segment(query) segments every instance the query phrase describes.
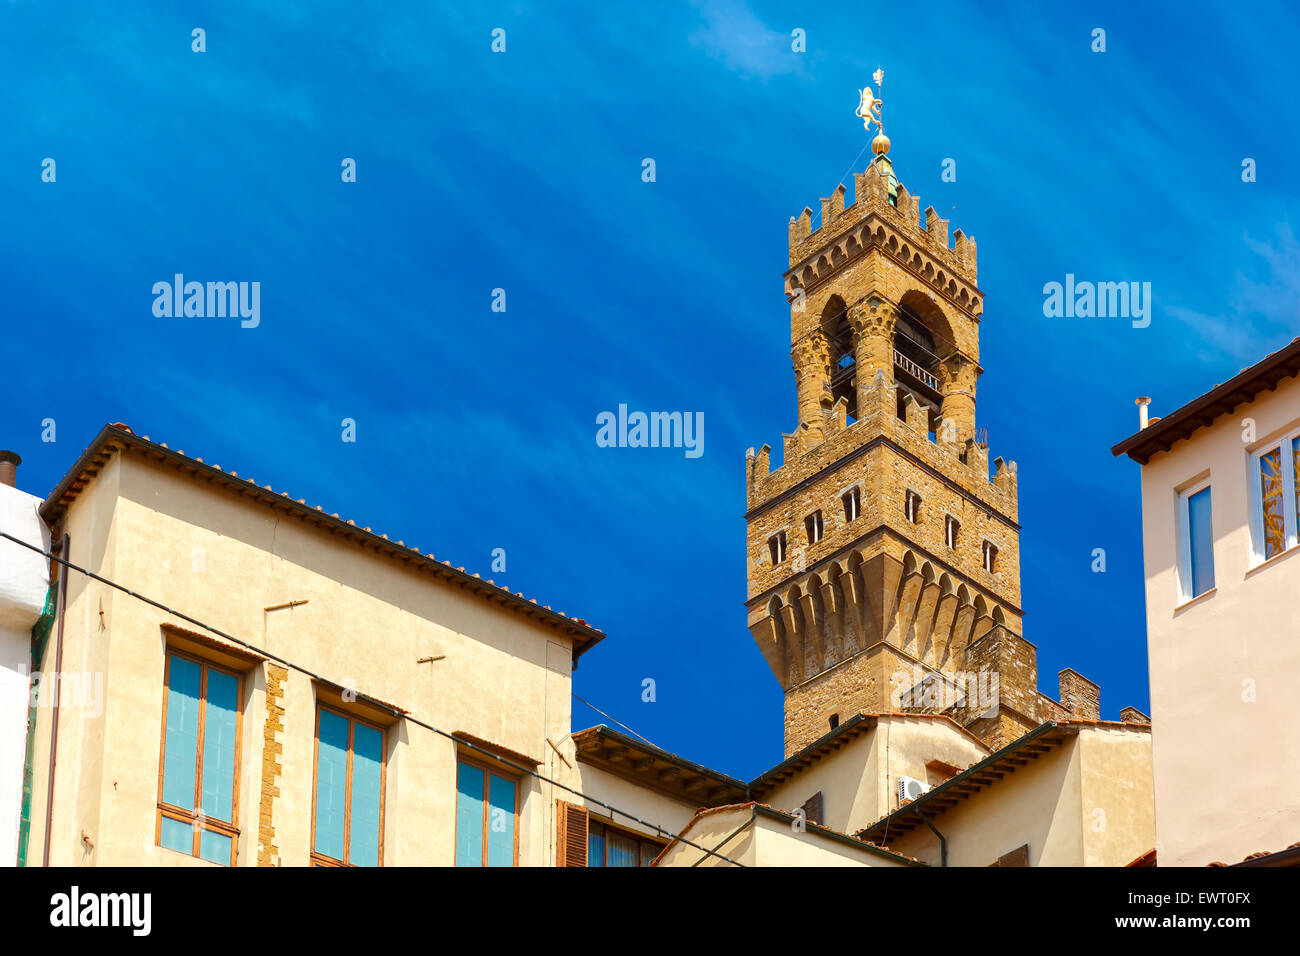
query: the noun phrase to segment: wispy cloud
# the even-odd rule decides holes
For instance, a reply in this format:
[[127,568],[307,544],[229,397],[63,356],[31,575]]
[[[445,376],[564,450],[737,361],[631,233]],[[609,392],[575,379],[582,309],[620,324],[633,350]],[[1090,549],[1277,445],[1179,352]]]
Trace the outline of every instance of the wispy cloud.
[[792,35],[769,27],[740,0],[702,0],[696,3],[704,18],[704,26],[689,37],[692,44],[737,73],[766,79],[774,76],[795,73],[800,70],[800,56],[792,51]]
[[[1300,334],[1300,243],[1288,222],[1277,227],[1276,235],[1263,241],[1244,237],[1241,244],[1255,256],[1252,270],[1238,269],[1229,287],[1211,301],[1222,304],[1222,308],[1214,310],[1178,305],[1168,307],[1169,315],[1188,326],[1188,347],[1193,345],[1205,357],[1226,356],[1247,367]],[[1224,368],[1227,377],[1235,370]]]

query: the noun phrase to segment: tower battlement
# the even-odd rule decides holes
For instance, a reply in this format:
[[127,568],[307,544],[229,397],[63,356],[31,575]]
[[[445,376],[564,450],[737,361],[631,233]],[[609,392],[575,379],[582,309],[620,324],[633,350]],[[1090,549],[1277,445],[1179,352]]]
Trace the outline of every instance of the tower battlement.
[[873,440],[889,442],[928,466],[944,472],[968,492],[1015,521],[1018,514],[1017,464],[1000,457],[994,458],[991,473],[988,446],[973,435],[960,442],[948,429],[930,430],[929,415],[910,391],[887,383],[880,374],[871,388],[874,412],[852,422],[847,421],[847,402],[841,398],[825,413],[824,426],[815,444],[799,430],[783,435],[784,444],[781,465],[771,468],[771,445],[748,449],[746,460],[747,509],[754,509],[849,456],[862,453]]
[[[821,199],[821,216],[815,229],[813,225],[813,210],[807,207],[789,222],[789,270],[786,274],[788,295],[800,288],[807,290],[834,270],[878,242],[891,246],[896,253],[923,257],[917,264],[922,271],[929,265],[936,285],[959,299],[964,291],[967,301],[983,298],[977,287],[977,250],[975,240],[959,229],[949,236],[949,220],[941,218],[931,205],[920,214],[920,197],[912,195],[896,179],[887,157],[878,157],[866,171],[855,174],[854,201],[846,205],[846,187],[840,183],[830,197]],[[866,220],[878,220],[870,227]]]

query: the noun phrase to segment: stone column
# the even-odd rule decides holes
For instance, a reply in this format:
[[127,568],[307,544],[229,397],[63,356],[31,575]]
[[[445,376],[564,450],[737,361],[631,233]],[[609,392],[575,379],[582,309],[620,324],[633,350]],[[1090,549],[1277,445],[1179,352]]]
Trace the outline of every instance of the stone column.
[[893,337],[899,313],[893,304],[878,296],[872,295],[850,308],[849,318],[855,333],[855,381],[857,392],[858,417],[862,417],[871,406],[869,395],[877,373],[882,371],[887,389],[892,389],[894,380]]
[[791,353],[796,379],[799,421],[810,438],[816,439],[822,437],[824,429],[823,401],[829,394],[827,390],[830,377],[830,349],[826,334],[819,328],[815,328],[794,345]]
[[977,364],[960,353],[954,353],[942,362],[938,371],[940,390],[943,395],[941,410],[941,417],[952,424],[956,434],[951,436],[959,445],[975,435],[975,411],[976,383],[979,373]]

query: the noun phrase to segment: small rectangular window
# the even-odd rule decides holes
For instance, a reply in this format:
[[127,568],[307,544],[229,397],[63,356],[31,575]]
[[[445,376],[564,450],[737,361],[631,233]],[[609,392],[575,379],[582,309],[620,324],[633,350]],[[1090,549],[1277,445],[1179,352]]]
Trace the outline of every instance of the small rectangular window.
[[985,540],[982,544],[982,552],[983,566],[984,570],[991,573],[995,572],[998,549],[992,542]]
[[947,546],[951,549],[956,549],[960,524],[953,516],[947,515],[945,523],[945,533]]
[[817,510],[805,518],[805,526],[808,543],[813,544],[820,542],[823,536],[823,520],[821,511]]
[[860,514],[860,488],[854,487],[844,494],[842,498],[845,519],[846,523],[856,520]]
[[905,497],[905,516],[908,521],[914,524],[918,524],[920,509],[922,501],[919,495],[913,491],[907,490]]
[[769,537],[768,544],[772,565],[780,565],[785,559],[786,555],[786,536],[784,530]]
[[313,795],[313,828],[312,861],[315,865],[336,866],[379,866],[382,862],[382,816],[385,763],[385,734],[382,729],[343,713],[317,706],[316,762]]
[[242,718],[242,682],[241,675],[169,649],[166,656],[162,758],[159,786],[156,841],[158,846],[224,865],[234,865],[238,842],[237,814],[239,747]]
[[1183,599],[1188,601],[1214,588],[1214,569],[1211,488],[1207,485],[1180,496],[1181,515],[1179,548],[1180,554],[1180,586]]

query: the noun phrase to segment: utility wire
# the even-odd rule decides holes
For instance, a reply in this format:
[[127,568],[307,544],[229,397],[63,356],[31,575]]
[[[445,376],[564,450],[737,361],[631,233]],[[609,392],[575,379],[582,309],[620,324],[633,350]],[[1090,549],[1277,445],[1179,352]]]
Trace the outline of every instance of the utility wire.
[[571,696],[597,713],[616,724],[632,735],[643,741],[649,745],[658,749],[662,749],[634,730],[576,694],[571,692]]
[[398,719],[403,719],[465,747],[483,754],[523,774],[533,777],[646,827],[661,835],[705,852],[735,866],[745,866],[736,860],[718,853],[658,825],[645,820],[541,774],[535,770],[515,763],[488,749],[463,739],[347,686],[319,675],[301,666],[205,623],[58,556],[52,552],[31,544],[0,530],[0,537],[33,551],[71,570],[79,572],[93,580],[113,588],[167,613],[316,680],[340,690],[349,690]]

